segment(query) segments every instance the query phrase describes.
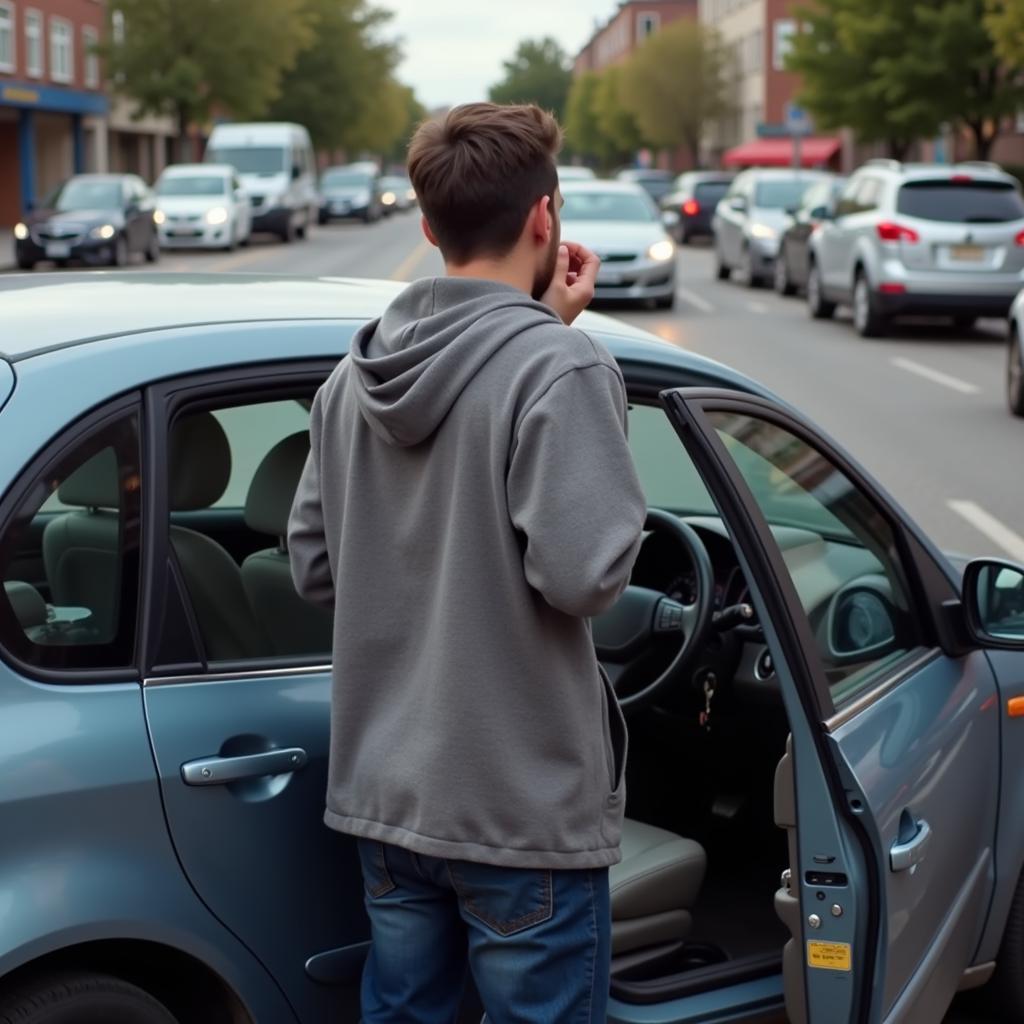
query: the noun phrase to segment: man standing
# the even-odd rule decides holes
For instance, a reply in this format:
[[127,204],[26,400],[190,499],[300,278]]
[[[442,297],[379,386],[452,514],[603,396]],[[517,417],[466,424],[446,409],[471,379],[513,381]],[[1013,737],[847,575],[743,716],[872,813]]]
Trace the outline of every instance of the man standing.
[[469,968],[492,1022],[604,1022],[610,954],[608,866],[617,861],[624,800],[625,726],[610,686],[597,663],[586,618],[609,609],[626,585],[638,548],[646,508],[625,437],[626,399],[622,377],[608,351],[569,325],[592,298],[598,260],[581,246],[560,243],[556,157],[561,135],[554,118],[535,107],[469,104],[420,127],[409,148],[409,172],[423,211],[423,230],[445,259],[446,277],[416,281],[354,339],[351,352],[317,394],[311,414],[311,452],[292,508],[288,541],[296,587],[308,600],[335,607],[331,751],[325,821],[358,839],[373,941],[361,989],[364,1022],[453,1022]]

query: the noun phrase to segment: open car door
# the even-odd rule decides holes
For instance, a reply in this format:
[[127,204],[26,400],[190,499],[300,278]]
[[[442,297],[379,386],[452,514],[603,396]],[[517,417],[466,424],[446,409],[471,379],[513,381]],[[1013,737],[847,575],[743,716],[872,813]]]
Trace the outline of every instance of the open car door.
[[660,395],[666,410],[715,501],[745,573],[791,726],[790,750],[780,766],[776,788],[776,817],[790,833],[790,867],[775,902],[792,935],[783,957],[787,1010],[791,1022],[934,1024],[942,1018],[975,954],[993,886],[993,849],[999,780],[999,703],[993,674],[983,652],[958,648],[944,606],[959,596],[939,557],[885,495],[842,452],[783,406],[736,392],[679,388]]

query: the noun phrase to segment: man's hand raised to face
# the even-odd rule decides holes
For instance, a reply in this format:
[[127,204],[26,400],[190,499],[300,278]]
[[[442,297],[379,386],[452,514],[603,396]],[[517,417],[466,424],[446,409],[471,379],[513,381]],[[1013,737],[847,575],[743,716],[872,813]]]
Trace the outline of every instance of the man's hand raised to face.
[[572,323],[593,299],[597,274],[601,262],[595,254],[578,243],[562,242],[559,247],[555,269],[551,284],[541,298],[567,325]]

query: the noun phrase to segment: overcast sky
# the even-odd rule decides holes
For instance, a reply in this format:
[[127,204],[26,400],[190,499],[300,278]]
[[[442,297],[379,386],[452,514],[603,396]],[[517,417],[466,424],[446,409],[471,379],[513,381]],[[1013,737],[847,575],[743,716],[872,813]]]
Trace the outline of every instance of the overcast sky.
[[487,88],[502,77],[502,61],[512,56],[519,40],[551,35],[573,56],[593,33],[595,18],[605,22],[617,8],[617,0],[438,0],[375,0],[375,5],[395,12],[387,34],[399,37],[405,56],[397,77],[414,88],[420,101],[429,108],[487,98]]

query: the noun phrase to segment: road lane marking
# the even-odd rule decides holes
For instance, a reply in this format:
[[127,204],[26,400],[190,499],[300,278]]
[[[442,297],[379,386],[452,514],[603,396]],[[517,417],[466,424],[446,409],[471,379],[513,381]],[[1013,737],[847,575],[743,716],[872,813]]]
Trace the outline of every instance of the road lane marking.
[[769,311],[766,305],[757,301],[751,301],[747,303],[748,310],[754,314],[761,315],[765,314]]
[[715,313],[715,307],[700,296],[685,288],[677,288],[676,295],[700,311],[706,313]]
[[425,238],[420,240],[416,247],[402,261],[395,269],[390,276],[390,280],[403,281],[408,281],[410,274],[424,257],[431,247],[430,243]]
[[1017,561],[1024,563],[1024,538],[974,502],[967,500],[951,500],[947,501],[948,506],[966,520],[977,530],[1005,551],[1009,556]]
[[890,361],[892,365],[951,389],[966,394],[973,394],[980,391],[980,387],[909,359],[901,357],[893,357]]

